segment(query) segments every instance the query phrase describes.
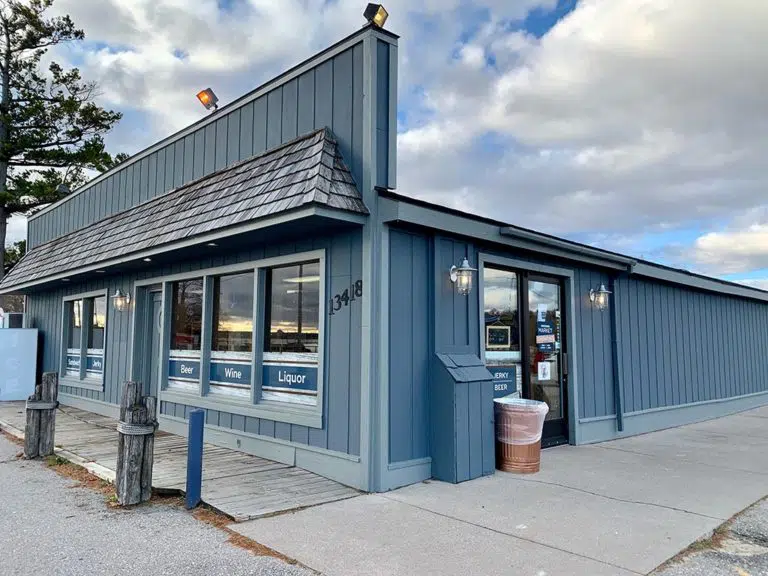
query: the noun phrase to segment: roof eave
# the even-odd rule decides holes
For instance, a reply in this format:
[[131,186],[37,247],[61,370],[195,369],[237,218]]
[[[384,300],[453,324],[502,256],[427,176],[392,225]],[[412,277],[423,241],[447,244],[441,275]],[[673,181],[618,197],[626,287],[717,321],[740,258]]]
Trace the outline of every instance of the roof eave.
[[12,271],[0,284],[0,295],[23,294],[36,287],[79,275],[149,258],[191,246],[201,245],[234,236],[315,216],[345,224],[363,225],[369,216],[365,214],[355,213],[319,204],[311,203],[293,210],[273,215],[230,227],[216,230],[198,236],[136,252],[120,257],[98,262],[88,266],[20,283],[3,286],[6,280],[12,277]]

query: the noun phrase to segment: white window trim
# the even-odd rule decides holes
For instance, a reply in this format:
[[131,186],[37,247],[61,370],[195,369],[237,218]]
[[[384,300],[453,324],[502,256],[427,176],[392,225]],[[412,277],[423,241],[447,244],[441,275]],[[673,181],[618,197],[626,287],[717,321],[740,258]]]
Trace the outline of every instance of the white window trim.
[[[66,386],[70,387],[103,392],[106,370],[107,344],[107,337],[111,320],[109,296],[108,288],[94,291],[85,292],[69,295],[62,298],[62,305],[60,325],[60,340],[61,344],[57,370],[59,377],[60,386]],[[67,327],[67,304],[74,301],[98,297],[104,297],[106,301],[104,338],[103,359],[103,368],[101,377],[86,373],[87,359],[87,343],[88,331],[85,326],[85,316],[81,321],[81,359],[80,378],[66,374],[66,358],[68,349],[66,345]],[[86,353],[84,362],[83,351]]]
[[[163,322],[161,344],[160,377],[158,391],[158,411],[161,402],[171,402],[201,408],[316,428],[322,428],[325,387],[326,326],[328,269],[325,248],[288,255],[272,257],[230,265],[214,267],[146,279],[134,283],[134,296],[139,288],[163,283]],[[266,309],[265,269],[315,260],[319,262],[320,270],[318,340],[318,386],[315,406],[260,399],[264,340],[264,324]],[[211,308],[213,277],[244,272],[254,272],[254,317],[253,354],[250,399],[230,398],[208,393],[208,380],[207,369],[211,351],[206,349],[206,342],[210,342],[213,316]],[[200,378],[197,395],[168,387],[167,363],[170,352],[171,306],[170,295],[172,282],[194,279],[203,277],[203,315],[200,358]],[[130,358],[134,358],[134,348],[136,344],[137,327],[132,327]]]

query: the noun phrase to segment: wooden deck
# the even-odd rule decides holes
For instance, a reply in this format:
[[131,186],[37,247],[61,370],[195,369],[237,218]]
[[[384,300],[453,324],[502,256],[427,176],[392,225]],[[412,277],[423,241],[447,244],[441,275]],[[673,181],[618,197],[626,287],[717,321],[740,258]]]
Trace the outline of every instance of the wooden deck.
[[[239,521],[257,518],[291,510],[353,497],[360,494],[357,490],[299,468],[205,443],[203,457],[203,473],[202,498],[205,503]],[[117,420],[63,405],[57,412],[55,442],[58,454],[83,466],[93,473],[114,482],[117,448]],[[156,435],[153,474],[153,488],[184,493],[186,480],[186,438],[160,431]],[[1,402],[0,407],[0,427],[15,436],[23,436],[25,418],[23,402]]]

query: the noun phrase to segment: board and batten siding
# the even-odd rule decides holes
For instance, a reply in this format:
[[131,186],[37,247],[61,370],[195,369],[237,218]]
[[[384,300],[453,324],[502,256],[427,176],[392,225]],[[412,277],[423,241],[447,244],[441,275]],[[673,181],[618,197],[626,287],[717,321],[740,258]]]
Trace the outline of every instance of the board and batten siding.
[[[615,293],[609,298],[616,308],[619,331],[618,361],[623,390],[623,414],[742,396],[768,390],[768,306],[763,302],[708,292],[633,276],[620,275],[615,281]],[[589,290],[610,284],[608,271],[546,257],[537,257],[525,252],[488,247],[449,237],[436,236],[435,241],[435,344],[438,351],[479,354],[480,339],[477,334],[480,296],[473,293],[468,298],[458,295],[448,279],[448,269],[466,255],[475,266],[481,253],[503,256],[520,261],[563,268],[573,272],[574,308],[568,317],[573,324],[574,341],[568,343],[568,351],[575,356],[578,387],[578,419],[589,419],[616,416],[615,406],[610,312],[596,310],[589,300]]]
[[[362,315],[359,298],[327,318],[326,325],[323,424],[322,430],[211,410],[207,411],[207,422],[218,426],[255,433],[358,456],[360,452],[360,408],[361,397],[360,374]],[[260,246],[211,258],[177,263],[169,266],[148,268],[134,275],[110,276],[52,291],[31,293],[28,300],[30,327],[38,328],[44,335],[44,371],[58,370],[61,347],[62,298],[69,295],[107,289],[111,295],[117,288],[132,293],[134,281],[319,249],[326,249],[327,295],[339,294],[362,276],[362,238],[359,230],[293,242]],[[119,405],[121,383],[129,378],[130,339],[132,312],[116,313],[109,302],[107,317],[104,391],[98,391],[62,385],[62,393]],[[188,416],[189,407],[161,401],[161,413],[181,417]]]
[[[315,129],[329,127],[337,139],[340,151],[358,185],[362,182],[363,159],[363,45],[362,41],[302,74],[279,85],[251,102],[230,111],[221,110],[216,120],[183,137],[177,136],[160,149],[139,160],[127,160],[125,166],[101,181],[90,185],[55,208],[28,221],[28,245],[30,249],[57,237],[66,234],[153,198],[234,163],[259,154]],[[379,85],[381,108],[387,111],[388,83],[388,77]],[[386,146],[384,142],[380,147],[383,160],[377,164],[387,166]],[[387,43],[379,41],[383,46],[378,52],[390,50]]]
[[629,413],[741,396],[768,391],[768,303],[696,290],[634,277],[622,277],[616,281],[616,304],[620,330],[619,359],[623,385],[624,412]]
[[389,463],[396,463],[429,456],[429,404],[428,393],[430,373],[430,323],[431,319],[430,244],[430,237],[392,229],[390,236],[390,253],[389,382]]

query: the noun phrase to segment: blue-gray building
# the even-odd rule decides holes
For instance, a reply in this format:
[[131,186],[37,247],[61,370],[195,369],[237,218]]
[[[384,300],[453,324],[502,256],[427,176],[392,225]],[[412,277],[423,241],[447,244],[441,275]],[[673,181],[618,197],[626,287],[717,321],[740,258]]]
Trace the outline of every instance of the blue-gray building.
[[208,441],[302,467],[367,491],[385,490],[433,477],[458,482],[494,472],[493,397],[511,394],[544,400],[551,407],[545,427],[544,445],[591,443],[714,417],[768,403],[768,293],[662,266],[416,200],[397,190],[396,108],[398,51],[396,35],[368,26],[198,122],[139,153],[28,220],[28,254],[0,284],[0,293],[26,294],[27,324],[43,333],[43,370],[59,372],[62,403],[115,417],[123,380],[139,380],[158,400],[158,419],[163,429],[183,434],[190,409],[205,408]]

